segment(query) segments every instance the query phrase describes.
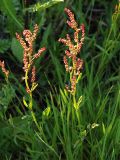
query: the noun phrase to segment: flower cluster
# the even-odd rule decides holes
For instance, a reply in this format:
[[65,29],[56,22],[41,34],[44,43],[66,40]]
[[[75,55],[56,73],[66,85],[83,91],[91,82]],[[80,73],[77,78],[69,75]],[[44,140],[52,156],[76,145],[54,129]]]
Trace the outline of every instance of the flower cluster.
[[3,60],[2,62],[0,59],[0,66],[2,70],[2,71],[5,75],[8,79],[9,71],[5,68],[5,64]]
[[[36,87],[35,78],[35,65],[33,65],[34,60],[38,58],[39,58],[42,53],[43,52],[47,49],[44,47],[38,50],[38,53],[34,54],[34,51],[33,44],[36,38],[38,30],[39,29],[37,24],[35,24],[33,33],[29,30],[25,30],[23,31],[23,35],[24,39],[17,33],[16,32],[16,37],[22,46],[24,50],[23,57],[23,65],[24,63],[23,69],[25,73],[25,79],[26,87],[26,91],[29,93],[33,91]],[[28,80],[27,82],[28,76],[28,71],[29,73],[31,69],[31,81],[32,85],[31,90],[28,84]]]
[[[78,53],[80,52],[84,41],[85,36],[85,32],[84,25],[83,23],[78,29],[78,25],[74,17],[74,15],[69,9],[65,8],[65,12],[66,12],[69,18],[69,20],[67,22],[68,26],[74,30],[74,42],[72,42],[72,41],[69,34],[66,35],[66,40],[65,38],[61,38],[60,37],[59,42],[61,42],[67,46],[68,48],[68,50],[65,50],[65,54],[63,59],[65,66],[66,71],[70,73],[70,83],[71,87],[70,88],[67,84],[66,87],[66,88],[70,93],[74,94],[76,90],[76,85],[79,79],[81,70],[83,66],[83,60],[77,57]],[[72,65],[69,64],[69,59],[71,59]],[[79,35],[81,32],[81,37],[79,40]]]

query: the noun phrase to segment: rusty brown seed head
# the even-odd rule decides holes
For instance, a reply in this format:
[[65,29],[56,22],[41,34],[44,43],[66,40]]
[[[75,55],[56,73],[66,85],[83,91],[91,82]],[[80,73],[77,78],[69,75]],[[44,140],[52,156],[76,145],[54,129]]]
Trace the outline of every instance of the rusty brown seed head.
[[[82,60],[76,56],[80,53],[84,40],[85,36],[85,28],[83,23],[79,28],[78,25],[75,19],[74,15],[71,11],[70,9],[66,8],[65,7],[65,12],[66,12],[69,18],[69,20],[67,22],[68,26],[72,29],[74,30],[74,35],[73,39],[74,43],[73,43],[69,34],[66,35],[66,38],[60,38],[58,41],[62,43],[69,48],[66,50],[65,51],[65,57],[64,55],[63,59],[65,66],[66,71],[71,75],[70,78],[70,86],[66,85],[66,89],[71,93],[75,93],[76,89],[76,85],[78,81],[77,80],[80,74],[81,70],[83,66],[83,60]],[[68,63],[68,60],[71,59],[71,64]],[[81,31],[81,38],[79,38],[79,35]]]

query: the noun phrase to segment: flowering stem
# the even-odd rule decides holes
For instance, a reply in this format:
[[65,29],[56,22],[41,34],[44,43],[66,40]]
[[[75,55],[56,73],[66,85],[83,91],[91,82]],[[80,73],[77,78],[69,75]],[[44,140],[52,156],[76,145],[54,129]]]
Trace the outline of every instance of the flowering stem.
[[[32,109],[31,112],[31,113],[33,120],[34,121],[36,126],[40,132],[41,133],[43,133],[43,130],[42,129],[38,123],[35,115]],[[45,134],[43,134],[43,135],[44,135]]]
[[[73,43],[71,38],[69,34],[66,35],[66,40],[65,38],[61,38],[60,37],[59,42],[61,42],[69,48],[66,50],[65,51],[65,55],[63,59],[64,61],[66,71],[70,74],[70,83],[69,87],[67,84],[66,87],[67,91],[71,93],[73,96],[76,92],[76,84],[78,83],[78,79],[81,72],[81,70],[83,66],[83,60],[77,57],[78,53],[80,53],[82,46],[84,41],[85,35],[84,25],[82,24],[79,28],[78,25],[74,17],[74,15],[69,9],[65,8],[65,12],[66,12],[69,18],[69,20],[67,22],[68,26],[74,30],[74,35],[73,39],[75,43]],[[81,34],[81,39],[79,39],[79,35],[80,31],[82,35]],[[67,62],[69,62],[69,59],[71,59],[71,65]]]
[[[33,61],[38,58],[39,58],[42,53],[43,52],[47,49],[44,47],[38,50],[38,52],[34,54],[34,52],[33,54],[34,49],[33,45],[37,35],[37,33],[39,29],[37,23],[36,25],[35,23],[33,32],[29,31],[31,30],[26,29],[23,31],[23,35],[24,39],[17,33],[16,32],[16,37],[22,46],[24,50],[23,59],[23,65],[24,63],[23,69],[25,73],[25,77],[24,78],[25,82],[26,90],[29,95],[29,101],[28,105],[24,98],[23,101],[23,102],[26,107],[30,110],[33,120],[34,121],[36,126],[40,132],[43,136],[46,141],[47,143],[47,141],[44,135],[42,127],[38,123],[35,114],[33,110],[33,102],[32,93],[35,89],[37,87],[37,83],[35,82],[36,70],[34,64],[33,66]],[[4,63],[1,64],[4,71],[6,74],[6,70],[4,68]],[[31,81],[29,82],[30,79],[29,74],[31,70]],[[28,3],[28,0],[25,2]]]
[[28,82],[28,76],[29,66],[25,73],[25,83],[26,87],[29,91],[30,100],[29,101],[29,106],[28,106],[31,112],[32,117],[39,131],[41,131],[41,129],[38,123],[35,115],[32,108],[33,108],[33,102],[32,95],[32,91],[30,89]]

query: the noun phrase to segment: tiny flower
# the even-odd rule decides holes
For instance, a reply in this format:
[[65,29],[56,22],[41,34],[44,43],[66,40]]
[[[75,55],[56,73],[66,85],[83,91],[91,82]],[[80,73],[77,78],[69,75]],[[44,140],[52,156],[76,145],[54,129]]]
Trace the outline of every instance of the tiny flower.
[[69,72],[71,72],[73,68],[71,65],[69,68]]
[[32,69],[32,73],[31,82],[34,83],[35,82],[35,78],[36,72],[35,66],[34,65]]
[[41,56],[42,52],[43,52],[47,49],[45,47],[41,48],[38,52],[38,53],[33,56],[35,58],[39,58]]
[[28,88],[26,88],[26,92],[29,94],[30,93],[30,89]]
[[67,41],[66,39],[59,38],[59,40],[58,41],[66,45]]
[[27,49],[27,46],[22,37],[17,33],[16,32],[16,37],[17,39],[20,43],[24,49]]
[[77,69],[77,71],[81,70],[83,66],[83,60],[82,60],[79,58],[78,57],[76,65]]
[[70,59],[72,56],[72,54],[67,50],[66,49],[65,53]]
[[67,73],[69,71],[69,67],[68,63],[67,58],[65,55],[63,59],[65,66]]
[[24,67],[23,66],[24,71],[26,71],[28,67],[28,62],[27,53],[25,49],[23,57],[23,61]]
[[71,80],[71,92],[74,93],[75,92],[76,84],[76,75],[73,75],[72,79]]
[[30,38],[32,35],[31,31],[29,30],[24,30],[23,32],[23,36],[26,38]]
[[37,33],[39,29],[39,28],[37,24],[35,24],[33,34],[32,38],[34,39],[32,40],[36,39]]
[[77,22],[75,21],[74,14],[68,9],[66,7],[64,11],[68,14],[70,21],[67,21],[67,23],[69,26],[75,30],[77,29]]
[[78,35],[80,31],[80,29],[77,29],[74,33],[74,40],[77,44],[79,41],[79,36]]

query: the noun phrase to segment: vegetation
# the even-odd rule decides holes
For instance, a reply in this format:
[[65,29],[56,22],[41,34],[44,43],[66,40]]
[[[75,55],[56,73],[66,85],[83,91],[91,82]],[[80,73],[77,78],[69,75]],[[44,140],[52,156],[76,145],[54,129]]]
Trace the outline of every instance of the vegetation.
[[108,0],[65,0],[0,0],[0,19],[1,23],[0,28],[0,117],[0,160],[91,160],[120,160],[120,117],[119,113],[120,109],[120,69],[119,65],[120,59],[119,51],[120,37],[119,29],[120,23],[120,3],[116,0],[106,1]]

